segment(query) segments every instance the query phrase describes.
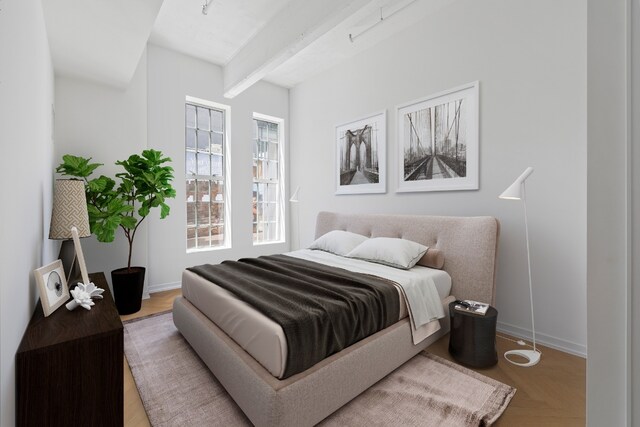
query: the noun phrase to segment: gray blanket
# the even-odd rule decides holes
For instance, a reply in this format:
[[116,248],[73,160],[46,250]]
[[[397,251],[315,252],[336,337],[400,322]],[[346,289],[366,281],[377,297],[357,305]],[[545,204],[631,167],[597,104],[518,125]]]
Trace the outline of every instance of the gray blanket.
[[193,272],[230,291],[238,298],[248,303],[281,326],[286,337],[288,349],[286,366],[283,378],[302,372],[327,357],[397,322],[399,314],[399,295],[393,284],[383,279],[284,255],[274,255],[223,262],[218,265],[204,265],[188,268]]

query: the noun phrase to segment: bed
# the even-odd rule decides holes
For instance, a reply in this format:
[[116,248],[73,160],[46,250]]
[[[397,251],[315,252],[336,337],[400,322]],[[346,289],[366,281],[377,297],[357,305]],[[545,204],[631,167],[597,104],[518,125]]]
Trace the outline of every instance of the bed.
[[[225,295],[224,290],[212,291],[212,287],[200,282],[186,271],[183,277],[183,297],[176,299],[174,306],[174,324],[252,422],[260,426],[293,426],[314,425],[355,397],[448,332],[448,303],[456,298],[471,299],[493,303],[495,298],[495,272],[499,225],[496,219],[491,217],[441,217],[429,216],[344,214],[321,212],[317,217],[316,238],[334,230],[346,230],[369,237],[398,237],[414,241],[439,250],[445,254],[444,272],[450,279],[450,292],[443,290],[442,305],[446,315],[439,321],[440,329],[418,344],[413,345],[410,321],[405,318],[325,359],[300,373],[281,379],[284,349],[276,327],[273,331],[256,328],[261,322],[240,324],[234,331],[234,311],[243,308],[231,294]],[[219,292],[214,299],[210,292]]]

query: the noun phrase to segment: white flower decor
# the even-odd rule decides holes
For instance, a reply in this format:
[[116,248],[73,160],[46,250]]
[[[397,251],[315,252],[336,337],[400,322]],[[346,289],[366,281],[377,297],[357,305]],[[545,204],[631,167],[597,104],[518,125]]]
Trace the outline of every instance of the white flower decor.
[[73,298],[71,301],[66,304],[66,308],[71,311],[80,306],[87,310],[91,310],[91,306],[95,305],[91,298],[103,299],[102,294],[105,290],[95,286],[93,282],[87,284],[81,283],[77,284],[76,288],[70,291]]

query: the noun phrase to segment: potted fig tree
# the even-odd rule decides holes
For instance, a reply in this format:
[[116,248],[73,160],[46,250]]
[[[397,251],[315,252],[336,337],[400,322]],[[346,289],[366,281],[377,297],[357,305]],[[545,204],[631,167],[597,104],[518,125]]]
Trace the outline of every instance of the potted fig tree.
[[128,256],[127,267],[114,270],[111,275],[116,305],[120,314],[130,314],[140,311],[146,267],[131,266],[133,245],[136,234],[141,224],[154,208],[160,208],[160,218],[164,219],[170,212],[169,206],[165,203],[166,199],[175,197],[176,193],[171,184],[173,177],[173,168],[165,164],[172,160],[158,151],[150,149],[138,154],[131,155],[128,159],[115,162],[125,170],[115,175],[119,184],[112,178],[102,175],[96,178],[90,177],[102,163],[90,163],[92,159],[68,155],[63,155],[63,162],[55,169],[58,173],[83,180],[85,184],[89,220],[91,231],[100,242],[112,242],[115,238],[116,229],[121,228],[128,242]]

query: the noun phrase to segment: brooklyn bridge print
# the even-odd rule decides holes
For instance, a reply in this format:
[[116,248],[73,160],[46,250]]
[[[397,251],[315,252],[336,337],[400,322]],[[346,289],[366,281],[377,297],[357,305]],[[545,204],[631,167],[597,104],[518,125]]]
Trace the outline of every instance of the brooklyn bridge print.
[[386,114],[382,113],[337,127],[337,143],[338,183],[337,194],[346,193],[348,194],[376,192],[384,192],[384,175],[385,127]]
[[[477,173],[477,126],[472,122],[477,122],[477,97],[454,93],[417,103],[407,108],[400,108],[398,118],[400,151],[402,162],[400,190],[419,191],[457,189],[472,189],[467,185],[471,180],[467,179],[470,172]],[[470,151],[474,154],[475,164],[470,165]]]

